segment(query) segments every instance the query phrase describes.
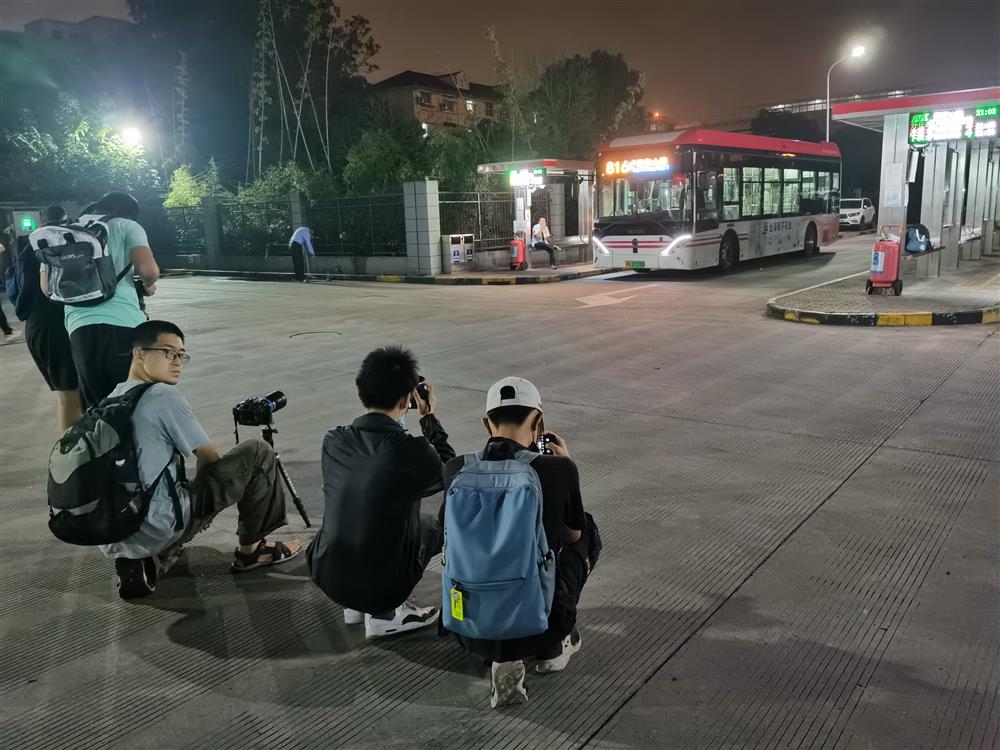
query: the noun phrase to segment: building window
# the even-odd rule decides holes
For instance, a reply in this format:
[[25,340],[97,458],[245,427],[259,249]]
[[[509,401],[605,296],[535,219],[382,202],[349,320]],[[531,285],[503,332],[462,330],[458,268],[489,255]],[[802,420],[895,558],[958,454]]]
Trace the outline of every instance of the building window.
[[423,91],[417,91],[416,96],[416,101],[419,106],[431,106],[432,102],[430,93]]
[[455,100],[448,98],[443,98],[440,103],[440,109],[446,111],[451,112],[455,112]]
[[485,102],[485,112],[486,116],[491,118],[496,117],[496,104],[492,102]]
[[475,109],[475,104],[474,100],[468,99],[465,102],[465,107],[468,113],[473,113]]

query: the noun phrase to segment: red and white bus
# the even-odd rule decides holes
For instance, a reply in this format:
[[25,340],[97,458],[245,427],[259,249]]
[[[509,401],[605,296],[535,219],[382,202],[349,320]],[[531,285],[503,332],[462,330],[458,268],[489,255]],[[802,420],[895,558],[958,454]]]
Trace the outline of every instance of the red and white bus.
[[799,251],[812,254],[839,237],[840,153],[836,143],[817,143],[700,129],[618,138],[599,152],[597,165],[596,222],[591,242],[595,266],[605,268],[689,270],[717,266],[726,272],[747,259]]

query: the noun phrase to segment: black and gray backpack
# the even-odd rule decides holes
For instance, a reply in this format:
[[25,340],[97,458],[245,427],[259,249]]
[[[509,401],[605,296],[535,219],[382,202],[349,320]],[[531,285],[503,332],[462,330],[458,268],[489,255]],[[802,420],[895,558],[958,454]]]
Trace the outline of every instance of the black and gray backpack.
[[29,241],[40,263],[44,265],[47,273],[48,296],[52,301],[73,306],[93,306],[113,298],[118,282],[131,273],[131,263],[117,273],[107,248],[109,216],[85,215],[76,220],[40,227],[29,235]]
[[177,491],[167,465],[149,487],[144,487],[140,480],[132,417],[139,400],[152,384],[135,385],[123,395],[109,397],[88,411],[66,431],[50,452],[48,467],[48,502],[50,510],[49,528],[58,539],[71,544],[94,546],[122,541],[138,531],[148,512],[151,498],[160,480],[166,475],[173,495],[177,531],[184,526]]

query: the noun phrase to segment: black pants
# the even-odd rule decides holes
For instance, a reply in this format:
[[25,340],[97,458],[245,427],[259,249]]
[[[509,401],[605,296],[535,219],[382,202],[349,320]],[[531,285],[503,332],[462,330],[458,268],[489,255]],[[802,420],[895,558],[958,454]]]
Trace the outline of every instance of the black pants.
[[69,335],[73,362],[78,373],[79,383],[84,409],[95,405],[108,396],[117,385],[127,380],[131,362],[130,354],[133,332],[132,328],[103,324],[94,324],[80,327]]
[[3,310],[2,301],[0,301],[0,330],[6,335],[11,335],[13,332],[8,322],[8,320]]
[[535,242],[532,249],[544,250],[548,253],[550,260],[550,265],[556,265],[555,247],[545,242]]
[[78,389],[79,383],[76,367],[74,363],[70,340],[64,324],[64,312],[62,307],[41,299],[36,302],[24,325],[24,330],[26,345],[39,371],[52,391],[73,391]]
[[304,246],[297,242],[292,242],[289,246],[289,252],[292,259],[295,279],[301,282],[305,280]]
[[[427,565],[434,556],[441,552],[443,544],[440,522],[437,517],[427,514],[421,514],[419,531],[420,539],[420,545],[415,566],[416,581],[414,583],[414,588],[422,577]],[[371,613],[373,618],[387,620],[395,617],[395,609],[380,613]]]

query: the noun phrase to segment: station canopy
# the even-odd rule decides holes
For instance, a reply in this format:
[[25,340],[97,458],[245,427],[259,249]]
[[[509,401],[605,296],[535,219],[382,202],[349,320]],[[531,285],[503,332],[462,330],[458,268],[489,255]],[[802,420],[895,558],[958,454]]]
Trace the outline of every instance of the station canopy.
[[909,142],[915,145],[940,141],[997,137],[1000,112],[1000,86],[918,95],[893,97],[876,100],[840,103],[832,106],[832,120],[882,132],[886,116],[905,114],[909,115]]
[[483,164],[477,165],[477,173],[482,174],[488,174],[507,175],[507,180],[511,186],[538,185],[544,184],[546,176],[591,176],[594,171],[594,163],[586,161],[546,158],[533,159]]

